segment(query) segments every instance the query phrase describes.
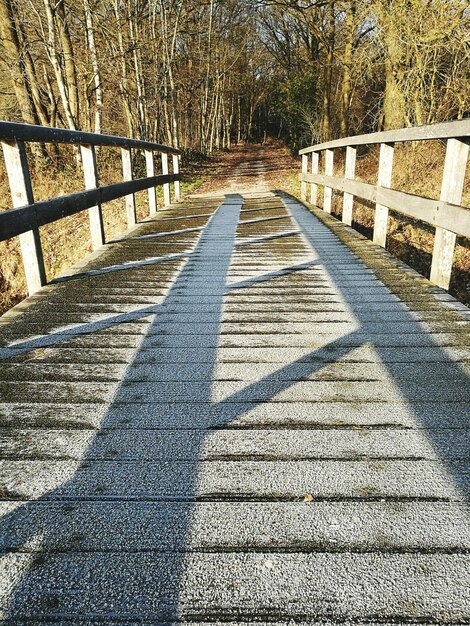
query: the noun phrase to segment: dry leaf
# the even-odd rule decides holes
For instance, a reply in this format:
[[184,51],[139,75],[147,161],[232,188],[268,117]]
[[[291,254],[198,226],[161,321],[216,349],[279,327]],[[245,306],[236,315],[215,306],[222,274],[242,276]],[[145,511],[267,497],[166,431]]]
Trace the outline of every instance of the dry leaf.
[[314,497],[310,494],[306,494],[304,497],[304,502],[312,502],[314,499]]

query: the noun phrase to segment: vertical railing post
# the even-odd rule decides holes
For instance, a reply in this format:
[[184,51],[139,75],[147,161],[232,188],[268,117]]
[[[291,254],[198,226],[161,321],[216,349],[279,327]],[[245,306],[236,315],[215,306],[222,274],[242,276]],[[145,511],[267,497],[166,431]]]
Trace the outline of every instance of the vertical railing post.
[[[133,181],[132,158],[132,153],[130,148],[121,148],[123,181]],[[125,200],[127,223],[128,228],[131,228],[136,225],[137,221],[136,216],[136,205],[134,192],[125,196]]]
[[[180,181],[175,179],[174,184],[174,196],[175,202],[179,202],[181,197],[180,190]],[[179,175],[179,155],[173,153],[172,158],[173,168],[173,172],[175,175]]]
[[[308,173],[308,154],[303,154],[301,157],[301,171],[302,175]],[[306,201],[307,189],[307,182],[303,180],[301,182],[301,199],[302,201]]]
[[[85,189],[93,189],[99,187],[99,179],[94,146],[90,145],[84,145],[80,146],[81,152]],[[95,250],[104,244],[105,239],[101,205],[99,204],[88,209],[92,249]]]
[[[469,145],[457,139],[448,139],[444,167],[441,189],[440,201],[460,205],[462,199],[469,149]],[[456,238],[456,234],[440,227],[436,227],[430,278],[432,282],[445,289],[449,288],[451,276]]]
[[[379,187],[390,188],[392,180],[393,161],[394,153],[394,143],[382,143],[380,147],[379,167],[378,174],[378,180],[377,184]],[[389,208],[377,203],[375,209],[375,213],[373,237],[373,242],[385,248],[386,244]]]
[[[12,200],[13,208],[34,204],[34,199],[24,142],[19,141],[2,142],[3,151]],[[30,296],[46,284],[46,275],[40,237],[38,227],[19,235],[19,238],[27,288]]]
[[[332,176],[334,171],[334,151],[326,148],[325,153],[325,175]],[[324,196],[323,207],[324,211],[331,214],[332,208],[332,188],[325,185],[324,188]]]
[[[311,152],[311,174],[318,174],[319,170],[319,152]],[[311,183],[310,203],[316,206],[317,205],[318,187],[317,183]]]
[[[168,206],[171,204],[170,189],[170,183],[163,183],[164,206]],[[162,167],[162,175],[168,175],[169,173],[168,154],[163,152],[161,153]]]
[[[147,177],[151,177],[155,176],[155,172],[153,151],[149,150],[144,151],[146,163],[146,173]],[[157,203],[156,190],[155,186],[153,186],[148,188],[149,215],[154,215],[157,211]]]
[[[345,172],[345,179],[355,180],[355,173],[356,155],[357,151],[355,147],[348,146],[346,149]],[[352,225],[353,209],[354,198],[353,194],[345,192],[343,196],[342,222],[350,226]]]

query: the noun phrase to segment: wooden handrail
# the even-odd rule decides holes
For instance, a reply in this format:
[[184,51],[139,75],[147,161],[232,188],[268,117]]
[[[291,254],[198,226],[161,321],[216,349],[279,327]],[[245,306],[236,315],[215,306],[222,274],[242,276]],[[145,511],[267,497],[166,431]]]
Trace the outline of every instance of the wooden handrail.
[[[13,208],[0,212],[0,241],[19,236],[25,275],[29,294],[34,293],[46,283],[46,276],[39,227],[88,209],[92,249],[95,250],[105,243],[101,204],[122,197],[126,198],[126,212],[128,229],[136,224],[136,206],[134,193],[148,189],[150,215],[157,211],[155,187],[162,185],[164,190],[164,206],[171,203],[170,183],[174,183],[174,199],[179,202],[180,192],[179,159],[181,154],[178,149],[155,143],[122,137],[7,122],[0,122],[0,136],[10,188]],[[73,144],[80,147],[85,187],[85,191],[79,192],[35,203],[30,176],[25,144],[32,142]],[[123,182],[100,187],[95,148],[104,146],[121,147]],[[133,180],[132,165],[132,153],[135,149],[145,154],[147,177]],[[162,161],[162,175],[155,175],[154,152],[161,154]],[[172,155],[173,173],[169,172],[167,155]]]
[[125,148],[136,148],[144,150],[150,150],[163,153],[179,155],[182,152],[176,148],[146,141],[117,136],[78,131],[65,129],[10,122],[0,121],[0,141],[18,141],[48,143],[62,143],[80,145],[120,147]]
[[440,140],[445,140],[451,138],[455,138],[470,141],[470,119],[465,119],[424,126],[412,127],[353,136],[339,139],[307,147],[299,151],[300,155],[306,154],[327,149],[332,149],[350,146],[369,145],[387,143],[395,143],[413,141]]
[[[309,203],[316,205],[317,201],[318,185],[324,185],[323,209],[331,214],[332,189],[343,193],[342,221],[351,227],[353,200],[357,197],[375,203],[375,211],[373,241],[384,248],[386,244],[389,209],[427,223],[436,229],[430,280],[444,289],[449,289],[457,234],[470,238],[470,209],[461,206],[470,142],[470,119],[466,119],[428,126],[401,129],[344,138],[308,147],[299,152],[302,158],[302,167],[300,175],[302,200],[307,200],[307,184],[311,184]],[[401,191],[391,189],[394,148],[394,144],[400,142],[435,140],[446,140],[447,146],[439,201]],[[380,144],[378,177],[376,186],[355,179],[356,146]],[[345,177],[334,176],[333,161],[336,148],[346,148]],[[324,173],[319,173],[319,154],[324,152]]]

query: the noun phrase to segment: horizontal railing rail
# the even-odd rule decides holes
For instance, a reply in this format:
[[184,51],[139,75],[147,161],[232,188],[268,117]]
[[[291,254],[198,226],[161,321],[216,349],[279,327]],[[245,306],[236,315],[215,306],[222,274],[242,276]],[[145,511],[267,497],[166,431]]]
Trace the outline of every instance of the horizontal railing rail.
[[[353,220],[353,205],[355,197],[375,203],[373,241],[385,248],[387,236],[389,209],[435,227],[435,237],[431,268],[430,281],[448,290],[451,277],[456,239],[457,235],[470,238],[470,209],[461,205],[464,188],[470,140],[470,119],[466,119],[428,126],[400,129],[350,137],[319,144],[302,149],[299,153],[302,158],[302,170],[300,175],[302,200],[307,201],[307,185],[310,184],[310,204],[317,205],[318,185],[323,185],[323,209],[330,214],[332,210],[332,190],[343,192],[342,207],[342,221],[351,227]],[[445,139],[447,146],[439,201],[391,188],[395,143]],[[380,149],[377,185],[363,182],[355,179],[355,170],[357,146],[378,145]],[[334,176],[334,149],[346,148],[346,156],[344,177]],[[319,173],[320,154],[323,154],[324,172]]]
[[135,148],[170,154],[180,154],[180,150],[172,147],[146,141],[117,136],[50,127],[10,122],[0,121],[0,140],[9,141],[18,141],[46,143],[63,143],[67,144],[117,147],[130,148]]
[[[124,196],[126,204],[127,227],[131,228],[137,223],[135,195],[138,191],[148,190],[149,215],[157,212],[156,186],[162,186],[164,207],[171,203],[171,186],[172,182],[175,202],[180,200],[179,149],[155,143],[122,137],[7,122],[0,122],[0,138],[11,192],[12,208],[0,212],[0,241],[19,236],[27,287],[30,295],[47,283],[39,227],[88,209],[92,249],[96,250],[106,242],[101,205]],[[75,144],[80,150],[85,190],[35,203],[31,181],[26,148],[26,143],[36,143]],[[121,148],[123,182],[100,186],[95,149],[106,146]],[[133,179],[133,155],[136,151],[144,153],[146,166],[146,178]],[[154,153],[161,154],[161,175],[155,175]],[[172,158],[172,173],[169,172],[169,154]]]

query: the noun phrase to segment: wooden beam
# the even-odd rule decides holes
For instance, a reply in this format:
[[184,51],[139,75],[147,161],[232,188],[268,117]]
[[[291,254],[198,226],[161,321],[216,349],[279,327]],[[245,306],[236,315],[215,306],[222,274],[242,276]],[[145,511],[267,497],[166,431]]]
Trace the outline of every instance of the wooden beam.
[[[302,155],[301,160],[301,170],[302,174],[304,174],[308,172],[308,155]],[[301,199],[306,202],[307,188],[307,183],[303,181],[301,183],[301,189],[300,193],[301,195]]]
[[48,143],[64,143],[93,146],[110,146],[151,150],[171,154],[180,154],[180,150],[168,146],[141,140],[103,134],[78,131],[27,124],[22,124],[10,122],[0,122],[0,140],[12,142],[13,141],[18,141]]
[[[179,202],[181,197],[180,182],[179,177],[174,181],[174,196],[175,202]],[[172,154],[172,158],[173,170],[173,174],[179,176],[179,158],[180,159],[179,155]]]
[[[22,141],[7,142],[3,141],[2,146],[10,189],[13,207],[21,207],[25,205],[32,205],[34,201],[25,147]],[[28,292],[30,295],[38,291],[46,282],[46,274],[38,226],[34,221],[30,221],[25,224],[26,228],[19,236],[21,252]]]
[[314,145],[303,149],[298,152],[301,155],[328,149],[343,148],[349,146],[370,145],[374,144],[391,143],[456,138],[468,142],[470,139],[470,119],[465,119],[418,127],[400,129],[354,136]]
[[[153,151],[149,150],[144,151],[146,163],[146,171],[147,177],[151,177],[155,176],[154,157]],[[157,204],[156,187],[149,187],[148,190],[149,214],[151,215],[156,214],[157,210]]]
[[[392,180],[392,176],[394,149],[394,145],[385,143],[380,146],[379,166],[378,173],[378,182],[376,186],[384,188],[390,188]],[[376,202],[373,235],[373,242],[385,248],[386,243],[389,207],[378,202]]]
[[439,226],[463,236],[470,237],[470,209],[438,200],[434,200],[392,189],[380,188],[374,185],[355,180],[350,180],[337,177],[331,177],[320,174],[315,175],[306,174],[304,178],[308,182],[314,182],[321,185],[328,185],[339,191],[346,192],[374,203],[378,202],[389,207],[396,212],[427,223],[433,226]]
[[[312,174],[317,174],[319,170],[319,153],[315,152],[311,154],[311,170]],[[311,183],[310,203],[316,206],[318,199],[317,200],[318,192],[318,185],[315,183]]]
[[[164,206],[168,206],[171,204],[170,187],[169,183],[165,183],[163,186]],[[169,171],[168,154],[161,152],[162,168],[162,175],[168,175]]]
[[[345,174],[345,178],[348,179],[354,180],[355,176],[356,153],[357,151],[355,147],[348,146],[346,149]],[[346,192],[344,192],[343,197],[342,222],[350,226],[351,226],[353,213],[354,195]]]
[[77,213],[99,204],[114,200],[133,192],[143,191],[153,186],[174,182],[175,175],[161,176],[147,178],[135,179],[131,181],[118,183],[99,188],[93,189],[34,203],[33,205],[1,211],[0,216],[0,241],[8,239],[38,227]]
[[[334,166],[334,154],[333,150],[326,150],[324,155],[325,161],[325,176],[332,176],[334,172],[333,170]],[[332,205],[332,188],[325,185],[324,187],[324,191],[323,210],[331,215]]]
[[[90,145],[81,145],[81,153],[85,187],[88,190],[99,188],[99,181],[95,150],[94,146]],[[102,215],[101,203],[97,201],[97,204],[88,208],[92,249],[95,250],[102,246],[105,242],[104,225]]]
[[[130,148],[122,148],[121,151],[122,162],[123,180],[126,181],[133,181],[132,158],[132,152]],[[136,225],[137,221],[136,216],[136,205],[134,192],[125,196],[125,200],[127,223],[128,228],[131,228]]]
[[[469,148],[468,144],[456,139],[448,139],[441,189],[440,200],[455,204],[460,204],[462,199]],[[456,239],[456,233],[437,225],[435,236],[430,277],[430,281],[447,290],[450,284]]]

